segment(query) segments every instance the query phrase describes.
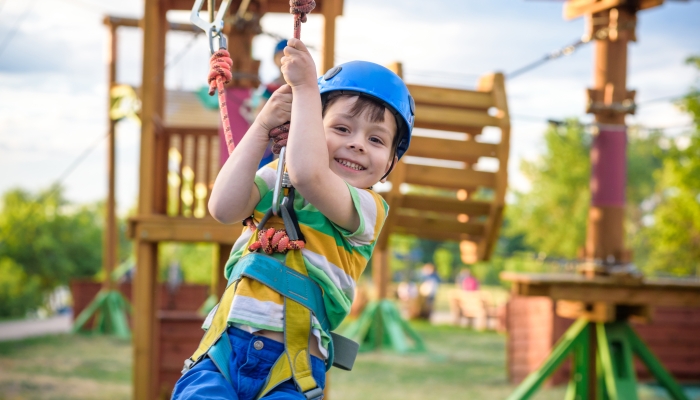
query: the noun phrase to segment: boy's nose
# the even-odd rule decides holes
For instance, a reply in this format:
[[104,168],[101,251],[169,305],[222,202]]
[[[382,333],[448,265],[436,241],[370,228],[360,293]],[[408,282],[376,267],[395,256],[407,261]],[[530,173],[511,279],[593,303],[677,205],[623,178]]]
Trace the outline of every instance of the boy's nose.
[[354,150],[361,152],[364,152],[365,150],[363,146],[356,143],[351,143],[347,146],[351,149]]

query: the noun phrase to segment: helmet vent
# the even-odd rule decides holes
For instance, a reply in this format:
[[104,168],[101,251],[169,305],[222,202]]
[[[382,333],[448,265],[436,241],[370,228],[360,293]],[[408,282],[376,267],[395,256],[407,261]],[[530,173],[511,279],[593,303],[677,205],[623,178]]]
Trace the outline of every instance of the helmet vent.
[[342,67],[340,66],[335,66],[327,71],[323,76],[324,80],[328,81],[338,74],[342,69]]
[[409,98],[410,110],[412,115],[415,115],[415,103],[413,98],[409,93],[408,100]]

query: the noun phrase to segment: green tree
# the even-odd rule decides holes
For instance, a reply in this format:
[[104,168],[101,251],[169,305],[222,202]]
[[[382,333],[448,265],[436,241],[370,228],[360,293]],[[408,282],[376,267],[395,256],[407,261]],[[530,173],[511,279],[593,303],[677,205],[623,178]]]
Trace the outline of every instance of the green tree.
[[[646,271],[653,273],[660,273],[684,276],[693,275],[700,276],[700,87],[691,87],[690,92],[677,104],[692,117],[694,126],[687,138],[686,144],[677,140],[671,143],[668,157],[664,161],[662,170],[658,174],[658,184],[656,188],[656,197],[658,204],[652,212],[653,222],[641,232],[641,242],[648,247],[648,260],[643,266]],[[688,63],[694,66],[700,71],[700,56],[688,58]]]
[[[35,194],[19,189],[6,192],[3,196],[0,208],[0,260],[4,260],[4,270],[12,271],[14,282],[19,285],[14,295],[30,290],[36,290],[43,294],[58,286],[67,284],[71,278],[93,276],[101,269],[102,245],[102,221],[98,205],[76,206],[65,200],[60,189],[50,192]],[[36,307],[41,296],[29,296],[35,300],[27,301],[25,311]],[[17,273],[19,267],[23,274]]]
[[589,151],[590,139],[583,126],[577,120],[569,120],[561,125],[550,125],[544,135],[545,151],[537,160],[521,162],[521,170],[531,183],[531,190],[524,192],[514,191],[515,201],[506,207],[506,217],[510,224],[504,228],[504,234],[515,237],[522,235],[524,244],[532,248],[537,252],[542,252],[552,256],[573,258],[584,243],[586,221],[590,197],[589,185],[590,171]]

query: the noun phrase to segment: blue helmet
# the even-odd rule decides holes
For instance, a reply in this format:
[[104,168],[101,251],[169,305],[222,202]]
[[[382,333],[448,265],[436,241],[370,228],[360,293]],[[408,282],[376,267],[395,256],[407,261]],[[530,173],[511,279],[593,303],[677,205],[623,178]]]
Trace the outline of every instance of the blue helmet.
[[399,76],[385,67],[371,62],[363,61],[352,61],[332,68],[318,79],[318,85],[324,104],[329,93],[335,91],[345,91],[359,93],[374,98],[383,104],[394,114],[397,123],[399,139],[396,157],[401,158],[408,148],[414,123],[415,103],[405,84]]
[[276,45],[274,50],[273,55],[275,55],[278,53],[283,51],[287,45],[288,40],[286,39],[281,39]]

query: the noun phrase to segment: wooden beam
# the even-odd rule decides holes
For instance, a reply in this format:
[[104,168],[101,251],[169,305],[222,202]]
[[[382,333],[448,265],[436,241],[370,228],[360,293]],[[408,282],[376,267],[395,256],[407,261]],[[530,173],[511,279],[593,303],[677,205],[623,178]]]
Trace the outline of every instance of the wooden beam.
[[464,108],[482,110],[486,110],[494,105],[493,99],[491,93],[479,91],[475,91],[454,89],[415,85],[407,85],[410,93],[414,98],[417,107],[424,105],[432,105]]
[[177,134],[185,136],[189,135],[198,136],[203,136],[218,137],[218,131],[216,128],[196,127],[187,127],[169,126],[165,126],[163,132],[168,136]]
[[457,199],[436,197],[434,196],[410,195],[404,195],[402,202],[402,208],[409,209],[414,209],[422,211],[438,211],[442,213],[465,214],[471,217],[475,217],[484,215],[488,215],[491,206],[490,202],[470,200],[461,201]]
[[325,0],[322,15],[324,16],[323,31],[323,38],[321,56],[320,74],[323,74],[335,65],[335,41],[336,17],[342,14],[342,10],[343,4],[342,0]]
[[628,2],[625,0],[569,0],[564,5],[563,13],[564,19],[569,20],[577,18],[582,16],[599,12],[623,5]]
[[[103,288],[110,290],[114,288],[112,277],[112,272],[118,262],[118,232],[116,216],[115,183],[115,171],[116,149],[115,132],[116,122],[110,118],[108,114],[107,176],[108,182],[106,204],[105,226],[103,240],[103,269],[104,273]],[[109,46],[108,59],[108,104],[111,104],[111,89],[114,85],[116,81],[116,69],[117,61],[118,37],[116,33],[117,28],[113,25],[108,25],[108,40]]]
[[[289,0],[265,0],[265,12],[282,13],[289,13]],[[191,10],[195,0],[164,0],[165,6],[168,10]],[[314,14],[323,12],[324,8],[330,0],[316,0],[317,7],[313,12]],[[230,7],[233,11],[237,10],[240,0],[234,0]],[[217,8],[221,1],[217,1]],[[206,9],[206,5],[202,11],[204,13]]]
[[242,226],[238,224],[224,225],[209,217],[203,218],[171,217],[156,215],[151,217],[133,218],[129,219],[128,237],[138,240],[149,242],[174,241],[181,242],[212,242],[224,245],[233,245],[242,232]]
[[497,157],[498,153],[498,145],[490,143],[482,143],[471,140],[466,141],[414,136],[411,140],[411,144],[406,155],[421,157],[460,161],[471,163],[475,157]]
[[430,232],[438,232],[473,235],[479,236],[483,234],[484,230],[484,224],[472,222],[461,223],[455,220],[419,217],[415,216],[399,215],[396,221],[396,227],[409,228],[416,230]]
[[[142,28],[143,24],[143,20],[138,19],[134,18],[128,18],[112,16],[106,16],[102,22],[106,25],[110,25],[116,27],[116,28],[121,27]],[[168,30],[175,31],[181,31],[197,33],[203,32],[200,28],[190,23],[167,22]]]
[[431,129],[440,129],[461,132],[466,128],[473,127],[498,126],[499,122],[498,118],[494,117],[483,111],[478,111],[430,105],[421,105],[416,107],[415,123],[415,127]]
[[445,232],[430,230],[422,230],[418,228],[403,227],[397,226],[395,230],[396,233],[410,235],[414,235],[420,238],[438,241],[452,241],[459,242],[463,240],[479,241],[480,237],[464,233]]
[[495,184],[495,173],[490,172],[476,171],[469,169],[457,169],[429,166],[411,164],[407,164],[406,183],[421,185],[454,189],[467,189],[482,186],[492,188]]
[[483,241],[479,243],[478,252],[478,258],[481,260],[488,260],[493,252],[497,241],[502,223],[505,204],[505,198],[508,181],[508,166],[510,142],[510,123],[509,112],[505,88],[505,77],[501,72],[487,75],[480,79],[478,86],[478,90],[488,90],[493,94],[494,104],[498,111],[499,125],[501,132],[500,142],[496,147],[496,156],[499,161],[499,168],[495,175],[494,198],[487,223]]
[[[163,114],[164,96],[163,77],[165,54],[165,39],[167,23],[165,10],[160,0],[144,0],[144,11],[142,90],[141,94],[142,106],[141,116],[142,122],[140,154],[139,189],[138,216],[149,216],[156,212],[156,187],[158,180],[156,176],[158,169],[155,158],[157,142],[156,134]],[[149,400],[157,397],[157,348],[154,344],[157,327],[156,312],[158,307],[156,290],[158,257],[157,244],[136,240],[137,255],[136,276],[134,283],[133,376],[133,399],[138,400]]]

